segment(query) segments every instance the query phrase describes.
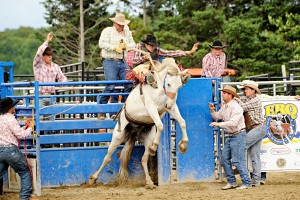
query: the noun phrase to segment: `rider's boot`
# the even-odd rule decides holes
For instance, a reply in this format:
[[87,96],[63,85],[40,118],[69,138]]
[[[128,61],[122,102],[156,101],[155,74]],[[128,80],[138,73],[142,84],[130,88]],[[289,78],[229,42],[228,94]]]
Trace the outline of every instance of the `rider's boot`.
[[146,79],[146,83],[147,83],[153,87],[154,88],[158,88],[157,83],[157,82],[154,75],[151,73],[147,75]]

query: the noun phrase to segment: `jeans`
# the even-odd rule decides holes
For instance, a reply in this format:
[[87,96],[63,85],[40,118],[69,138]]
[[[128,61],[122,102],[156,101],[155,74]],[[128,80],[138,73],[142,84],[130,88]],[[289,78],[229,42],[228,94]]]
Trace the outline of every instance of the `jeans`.
[[251,130],[247,133],[246,152],[251,154],[250,155],[252,160],[252,166],[253,170],[252,177],[253,182],[259,182],[261,179],[261,162],[260,155],[262,139],[265,137],[266,133],[266,127],[263,125],[256,127]]
[[[127,73],[126,69],[130,69],[126,63],[122,61],[117,61],[105,59],[103,62],[104,73],[105,75],[105,80],[109,81],[116,80],[125,80]],[[115,85],[112,84],[106,85],[104,91],[103,89],[103,93],[116,93],[120,92],[116,89],[115,90]],[[124,92],[129,93],[131,90],[133,86],[134,85],[130,83],[128,84],[124,84]],[[100,104],[107,104],[109,99],[109,96],[102,96],[100,100]],[[111,103],[117,103],[118,101],[118,96],[112,96]],[[123,96],[122,98],[122,102],[126,101],[127,96]]]
[[21,200],[27,200],[30,198],[32,190],[32,182],[30,174],[30,171],[25,157],[23,153],[19,150],[17,146],[12,146],[14,147],[0,147],[0,179],[3,178],[4,174],[6,173],[9,166],[13,168],[16,173],[18,173],[21,179],[21,187],[20,196]]
[[245,154],[246,138],[247,136],[245,131],[243,131],[226,139],[224,147],[222,153],[222,163],[226,176],[227,180],[229,184],[237,184],[234,172],[232,168],[232,165],[236,166],[237,169],[240,175],[242,182],[242,184],[247,186],[251,186],[251,182],[246,165]]
[[[50,106],[51,105],[51,101],[50,98],[40,98],[39,101],[39,109],[40,109],[46,106]],[[51,134],[54,132],[50,131],[43,131],[42,130],[41,135],[46,135]],[[50,117],[49,116],[44,116],[46,117],[41,120],[45,121],[51,121]]]
[[266,176],[267,172],[261,172],[261,180],[264,181],[266,180],[267,176],[267,174]]
[[40,109],[45,106],[49,106],[51,104],[50,99],[51,98],[40,98],[39,101],[39,107]]

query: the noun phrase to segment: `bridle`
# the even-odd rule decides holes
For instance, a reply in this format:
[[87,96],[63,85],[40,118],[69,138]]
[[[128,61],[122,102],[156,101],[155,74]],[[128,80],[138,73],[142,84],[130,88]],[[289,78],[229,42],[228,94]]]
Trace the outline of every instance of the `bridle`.
[[177,92],[168,92],[166,89],[166,79],[167,75],[173,76],[175,75],[172,75],[172,74],[168,72],[165,76],[164,78],[163,87],[163,88],[165,92],[166,96],[172,100],[174,100],[176,98]]

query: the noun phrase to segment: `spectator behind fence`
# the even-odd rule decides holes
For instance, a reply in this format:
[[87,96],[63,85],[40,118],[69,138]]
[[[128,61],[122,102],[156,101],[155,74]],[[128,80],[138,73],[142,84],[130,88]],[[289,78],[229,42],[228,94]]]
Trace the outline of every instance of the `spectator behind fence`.
[[[47,36],[46,40],[38,49],[34,58],[33,62],[33,66],[34,76],[36,81],[39,81],[39,83],[53,83],[57,80],[60,82],[68,82],[67,78],[63,73],[60,68],[56,63],[52,62],[52,58],[53,53],[51,49],[48,45],[52,41],[53,37],[53,33],[51,31]],[[39,94],[42,95],[51,95],[55,94],[55,87],[53,86],[40,86],[39,89]],[[51,105],[50,104],[50,99],[48,98],[41,98],[40,97],[39,102],[40,107],[47,106]]]
[[[135,43],[133,39],[131,31],[128,29],[124,29],[124,26],[129,25],[130,21],[125,19],[125,17],[122,13],[118,13],[112,18],[108,18],[113,22],[113,26],[105,28],[102,32],[99,41],[99,46],[102,50],[103,63],[102,63],[104,70],[105,80],[109,81],[116,80],[125,80],[126,75],[129,68],[125,60],[127,53],[126,48],[135,48]],[[102,93],[115,93],[119,91],[115,89],[115,84],[106,85]],[[110,96],[102,96],[100,100],[100,104],[107,104]],[[132,88],[132,84],[124,84],[124,92],[130,92]],[[118,96],[113,96],[110,103],[118,103]],[[105,119],[105,113],[99,115],[99,119]],[[127,97],[123,95],[122,102],[126,102],[125,101]]]
[[[0,101],[0,155],[0,181],[2,181],[4,175],[7,171],[9,166],[13,168],[15,172],[19,174],[21,181],[20,200],[37,199],[31,196],[32,188],[32,179],[30,175],[30,171],[29,166],[23,153],[19,150],[18,145],[18,139],[23,139],[26,137],[31,135],[32,129],[30,126],[31,121],[27,121],[24,127],[21,128],[19,124],[14,115],[15,113],[15,105],[20,101],[14,101],[10,97],[6,97]],[[2,195],[2,184],[0,190]]]
[[217,113],[213,104],[209,103],[210,112],[214,120],[223,120],[223,122],[214,122],[210,123],[210,126],[216,126],[222,128],[230,136],[226,139],[222,154],[221,159],[225,174],[228,182],[226,186],[222,187],[222,190],[232,189],[237,187],[237,183],[235,175],[231,165],[235,166],[239,173],[242,181],[242,185],[236,189],[244,189],[251,188],[251,181],[249,177],[245,159],[246,134],[244,117],[243,116],[243,110],[242,108],[235,99],[240,97],[236,94],[236,89],[228,85],[226,85],[223,89],[218,89],[222,91],[222,96],[225,103]]
[[[212,78],[220,78],[224,70],[226,62],[226,55],[223,51],[223,50],[226,46],[227,45],[223,45],[219,40],[215,40],[212,45],[208,45],[211,47],[211,52],[210,52],[204,56],[204,57],[202,60],[202,75],[203,77]],[[213,85],[215,82],[216,81],[213,81]]]

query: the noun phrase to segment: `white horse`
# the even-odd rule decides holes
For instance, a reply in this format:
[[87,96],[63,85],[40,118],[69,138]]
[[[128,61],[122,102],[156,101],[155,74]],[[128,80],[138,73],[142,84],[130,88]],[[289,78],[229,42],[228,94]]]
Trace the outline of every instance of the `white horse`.
[[113,131],[112,140],[109,146],[108,151],[99,169],[90,177],[89,184],[94,184],[103,169],[109,162],[113,153],[119,145],[125,142],[125,145],[120,156],[120,163],[119,180],[122,181],[126,180],[128,176],[128,172],[127,165],[136,140],[137,139],[145,145],[145,151],[142,158],[142,164],[146,178],[146,187],[153,187],[154,185],[149,174],[147,163],[150,155],[155,155],[160,139],[163,128],[163,124],[161,120],[167,111],[173,118],[178,121],[182,130],[182,139],[179,143],[179,148],[182,153],[186,152],[188,141],[188,137],[186,131],[186,124],[180,113],[176,102],[178,89],[185,83],[188,81],[189,77],[186,73],[186,71],[181,72],[178,67],[173,58],[165,58],[162,64],[156,63],[155,69],[157,70],[154,74],[156,77],[158,88],[154,88],[147,84],[135,87],[129,95],[118,117],[119,120]]

